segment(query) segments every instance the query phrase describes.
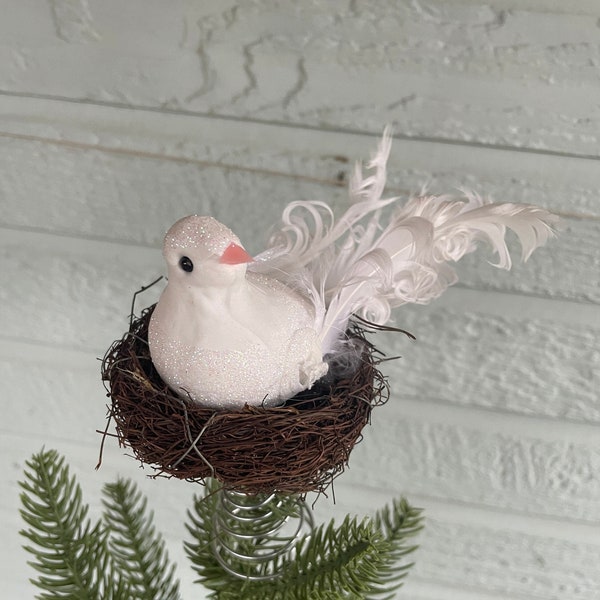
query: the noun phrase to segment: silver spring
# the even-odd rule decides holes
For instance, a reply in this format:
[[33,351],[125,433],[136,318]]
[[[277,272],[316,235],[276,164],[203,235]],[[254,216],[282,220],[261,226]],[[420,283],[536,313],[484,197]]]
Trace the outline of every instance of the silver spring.
[[310,533],[314,526],[312,513],[304,501],[296,496],[286,496],[275,494],[263,496],[253,496],[230,490],[220,490],[213,518],[213,526],[215,534],[212,541],[212,549],[215,557],[223,568],[232,575],[246,580],[259,581],[276,579],[281,572],[279,568],[285,559],[293,559],[297,542],[304,535]]

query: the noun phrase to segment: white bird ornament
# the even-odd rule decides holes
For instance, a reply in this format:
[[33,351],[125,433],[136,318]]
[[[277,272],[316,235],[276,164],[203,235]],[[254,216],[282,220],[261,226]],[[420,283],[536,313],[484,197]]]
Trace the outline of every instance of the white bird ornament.
[[207,405],[222,408],[241,407],[246,403],[271,405],[310,386],[328,370],[322,359],[315,322],[315,311],[309,300],[271,276],[246,271],[252,259],[243,248],[240,241],[231,230],[211,217],[190,215],[176,222],[165,236],[164,255],[168,268],[168,283],[152,315],[149,330],[149,342],[152,360],[163,380],[175,391]]
[[508,269],[512,264],[505,240],[506,227],[512,229],[521,241],[523,261],[553,234],[552,225],[558,219],[546,210],[531,205],[493,204],[473,194],[459,201],[445,196],[419,196],[397,207],[384,222],[382,209],[399,204],[399,197],[382,199],[391,140],[387,130],[373,159],[366,165],[373,173],[365,178],[358,164],[350,183],[351,206],[337,222],[328,204],[316,201],[294,202],[285,207],[280,227],[273,235],[266,251],[252,259],[232,230],[209,216],[188,216],[176,222],[165,235],[163,253],[168,269],[168,282],[154,310],[149,327],[149,344],[152,361],[163,380],[180,396],[217,409],[242,409],[244,404],[274,406],[309,388],[327,373],[332,358],[348,350],[345,333],[353,314],[381,326],[390,321],[391,309],[406,303],[428,303],[458,279],[450,264],[475,249],[478,241],[487,241],[500,257],[496,266]]

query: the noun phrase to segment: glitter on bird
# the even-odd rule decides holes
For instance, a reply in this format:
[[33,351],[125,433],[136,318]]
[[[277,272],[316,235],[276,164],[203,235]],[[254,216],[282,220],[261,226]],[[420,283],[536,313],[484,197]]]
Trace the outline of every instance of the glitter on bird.
[[366,166],[369,173],[365,177],[358,164],[350,182],[350,206],[337,221],[327,202],[298,200],[287,205],[266,250],[252,259],[231,229],[209,216],[188,216],[176,222],[165,235],[163,253],[168,269],[168,283],[151,318],[148,337],[152,361],[163,380],[181,396],[218,409],[242,408],[245,404],[275,406],[309,388],[326,375],[337,354],[348,351],[344,335],[354,315],[380,326],[390,322],[392,309],[407,303],[429,303],[458,280],[451,264],[476,249],[479,242],[486,242],[498,254],[498,267],[509,269],[512,261],[505,240],[506,228],[514,230],[521,244],[523,260],[552,236],[556,216],[539,207],[512,203],[496,204],[473,193],[456,200],[447,196],[419,196],[403,201],[398,197],[382,198],[392,138],[387,129],[375,154]]

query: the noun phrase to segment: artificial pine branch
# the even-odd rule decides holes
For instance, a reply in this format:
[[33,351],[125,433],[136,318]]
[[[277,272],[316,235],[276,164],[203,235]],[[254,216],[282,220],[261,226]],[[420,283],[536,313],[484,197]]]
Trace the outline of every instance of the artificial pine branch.
[[118,478],[117,482],[104,485],[104,519],[110,531],[109,546],[115,563],[120,572],[129,574],[129,584],[136,600],[180,600],[179,583],[175,578],[175,565],[170,566],[164,540],[156,531],[153,522],[153,512],[147,512],[147,501],[133,482]]
[[[420,530],[420,511],[411,507],[402,499],[378,512],[374,518],[361,521],[348,517],[337,528],[332,520],[327,526],[323,525],[299,541],[293,558],[280,562],[275,569],[281,576],[271,581],[248,581],[229,574],[214,557],[211,544],[216,534],[212,519],[216,506],[216,484],[212,483],[205,497],[195,499],[193,512],[189,512],[188,530],[194,541],[185,543],[186,551],[201,582],[214,592],[210,597],[216,600],[234,600],[242,597],[246,600],[301,600],[374,599],[391,593],[400,586],[411,565],[398,563],[417,548],[405,542]],[[249,573],[247,564],[243,560],[230,565],[236,572]],[[252,534],[252,524],[248,523],[248,533]]]
[[[152,513],[147,513],[147,501],[132,483],[121,480],[104,487],[104,522],[93,525],[87,517],[88,507],[83,504],[81,490],[58,453],[53,450],[34,454],[25,473],[26,480],[21,483],[22,517],[30,528],[20,531],[32,544],[25,547],[36,559],[30,563],[41,574],[32,582],[44,591],[36,597],[41,600],[179,600],[179,584],[174,578],[174,567],[169,565],[164,543],[154,528]],[[277,573],[279,577],[264,581],[251,581],[236,577],[223,568],[213,553],[214,517],[218,499],[216,482],[210,482],[204,497],[196,497],[187,526],[193,541],[185,543],[185,549],[202,583],[212,591],[211,598],[218,600],[334,600],[371,600],[393,592],[401,583],[411,565],[403,561],[417,546],[406,544],[421,528],[420,510],[410,507],[403,498],[377,512],[373,519],[346,518],[337,528],[333,521],[317,528],[298,542],[293,554],[253,569],[243,562],[231,565],[235,571],[253,574]],[[251,518],[247,524],[248,543],[261,549],[266,540],[257,535]],[[290,498],[272,513],[275,522],[281,517],[280,510],[292,513],[295,505]]]
[[74,477],[70,476],[68,468],[55,450],[42,450],[26,462],[25,481],[19,482],[23,491],[20,496],[23,507],[20,512],[24,520],[30,527],[19,532],[33,544],[24,546],[35,558],[29,563],[41,574],[31,582],[44,591],[36,597],[42,600],[55,600],[67,598],[82,600],[119,600],[130,598],[128,586],[115,570],[108,551],[106,532],[100,523],[93,525],[87,517],[89,507],[83,504],[81,490]]

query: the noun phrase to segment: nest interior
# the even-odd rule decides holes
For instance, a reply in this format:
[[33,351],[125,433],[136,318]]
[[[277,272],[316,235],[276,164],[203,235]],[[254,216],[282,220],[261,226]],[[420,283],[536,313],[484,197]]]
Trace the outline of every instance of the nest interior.
[[155,474],[202,482],[207,477],[217,478],[225,487],[250,494],[280,492],[289,493],[323,492],[347,464],[351,450],[360,439],[362,429],[369,421],[372,408],[388,399],[388,384],[378,369],[378,352],[365,338],[363,328],[355,323],[347,334],[359,340],[363,348],[359,368],[352,376],[326,385],[317,383],[313,387],[289,400],[281,407],[246,406],[240,410],[214,410],[178,396],[162,381],[151,361],[147,340],[148,325],[154,307],[150,307],[131,323],[130,330],[111,346],[103,360],[102,373],[111,401],[108,420],[114,419],[119,443],[131,448],[138,459],[156,469]]

